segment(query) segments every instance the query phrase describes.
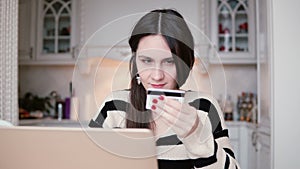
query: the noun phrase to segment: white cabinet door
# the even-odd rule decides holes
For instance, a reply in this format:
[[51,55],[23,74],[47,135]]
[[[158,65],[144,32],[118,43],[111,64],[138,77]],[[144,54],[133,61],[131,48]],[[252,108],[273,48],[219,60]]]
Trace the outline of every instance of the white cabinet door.
[[255,0],[210,0],[212,9],[211,12],[211,34],[212,42],[214,45],[214,51],[210,59],[211,63],[233,64],[256,63],[255,50]]
[[240,160],[240,133],[239,135],[240,131],[240,127],[238,126],[233,125],[229,125],[228,128],[229,132],[229,136],[230,142],[234,151],[235,156],[238,161]]
[[257,169],[271,169],[271,143],[270,145],[271,141],[270,134],[265,132],[258,132],[257,135]]
[[80,24],[78,20],[80,15],[79,4],[80,0],[20,0],[19,5],[19,65],[54,65],[64,65],[69,64],[73,65],[79,52],[79,44]]
[[34,50],[35,36],[34,31],[35,33],[35,28],[36,20],[34,16],[36,15],[35,13],[36,11],[35,0],[19,0],[19,18],[18,23],[19,21],[18,32],[18,55],[19,61],[30,60],[34,58]]
[[244,169],[256,169],[256,163],[257,153],[255,143],[252,138],[255,138],[255,126],[252,124],[245,122],[227,122],[227,126],[229,131],[229,135],[231,144],[233,147],[237,161],[239,162],[241,168]]
[[255,129],[251,128],[246,129],[248,130],[247,133],[248,133],[248,137],[247,137],[249,142],[248,143],[247,153],[248,155],[247,162],[248,160],[247,164],[247,168],[250,169],[256,169],[257,167],[257,162],[256,164],[257,158],[257,150],[256,143],[257,145],[256,140],[256,129],[254,128]]

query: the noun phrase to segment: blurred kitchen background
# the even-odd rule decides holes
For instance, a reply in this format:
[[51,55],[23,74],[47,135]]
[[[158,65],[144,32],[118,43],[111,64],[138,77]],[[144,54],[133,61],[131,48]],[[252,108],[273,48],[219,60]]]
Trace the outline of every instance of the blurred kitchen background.
[[173,0],[160,1],[156,0],[124,0],[120,1],[96,0],[19,0],[19,85],[19,125],[55,126],[78,126],[78,121],[85,125],[93,117],[105,96],[113,90],[128,88],[129,80],[128,63],[130,52],[127,41],[134,24],[144,13],[156,8],[174,8],[180,12],[188,22],[195,38],[197,62],[187,83],[183,88],[202,91],[213,95],[219,102],[224,112],[224,117],[230,130],[230,137],[238,159],[243,169],[266,169],[271,168],[270,142],[270,75],[269,8],[270,0],[191,0],[187,1]]
[[[197,81],[197,85],[189,86],[187,88],[197,89],[201,91],[211,93],[224,104],[226,99],[230,99],[234,113],[238,111],[238,96],[245,94],[253,95],[252,99],[256,98],[258,90],[258,70],[256,36],[260,38],[263,52],[267,52],[266,39],[266,34],[256,32],[256,25],[256,5],[254,0],[244,1],[235,0],[221,1],[194,0],[187,3],[180,1],[169,1],[161,2],[155,1],[139,3],[141,1],[108,2],[99,0],[75,1],[67,0],[53,1],[19,0],[19,96],[23,99],[28,92],[32,95],[42,97],[54,97],[49,94],[55,90],[55,95],[59,95],[62,100],[72,96],[80,98],[80,104],[83,100],[82,97],[96,94],[95,99],[100,102],[101,98],[113,89],[128,88],[128,79],[127,63],[130,56],[130,50],[127,43],[127,39],[134,24],[144,13],[155,8],[175,8],[184,15],[195,36],[196,50],[198,61],[191,81]],[[95,113],[91,111],[85,112],[82,104],[80,110],[88,119]],[[125,77],[117,80],[120,84],[106,82],[118,78],[118,72]],[[233,120],[239,120],[239,115],[235,113]],[[253,117],[253,121],[257,121],[257,114]]]

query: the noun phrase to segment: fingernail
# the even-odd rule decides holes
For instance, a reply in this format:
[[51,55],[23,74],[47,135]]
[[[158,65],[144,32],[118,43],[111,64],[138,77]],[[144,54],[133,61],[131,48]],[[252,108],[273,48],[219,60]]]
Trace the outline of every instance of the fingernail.
[[159,100],[164,100],[164,98],[161,94],[161,96],[159,96]]
[[157,99],[153,99],[152,102],[156,104],[158,101]]
[[152,110],[155,110],[156,108],[155,104],[154,106],[153,104],[151,107]]

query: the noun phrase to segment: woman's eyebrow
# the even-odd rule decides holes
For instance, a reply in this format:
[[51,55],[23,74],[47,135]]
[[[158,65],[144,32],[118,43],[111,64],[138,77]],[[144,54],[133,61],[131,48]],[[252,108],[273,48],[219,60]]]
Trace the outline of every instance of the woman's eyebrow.
[[170,60],[174,60],[174,58],[172,57],[167,57],[169,58],[164,58],[163,61]]
[[[155,59],[153,57],[145,55],[146,54],[144,54],[137,55],[137,58],[144,59],[152,59],[150,60]],[[172,56],[169,57],[163,58],[162,57],[161,61],[165,61],[174,60],[174,57]]]
[[138,58],[147,58],[151,59],[152,58],[148,56],[141,54],[143,55],[137,55]]

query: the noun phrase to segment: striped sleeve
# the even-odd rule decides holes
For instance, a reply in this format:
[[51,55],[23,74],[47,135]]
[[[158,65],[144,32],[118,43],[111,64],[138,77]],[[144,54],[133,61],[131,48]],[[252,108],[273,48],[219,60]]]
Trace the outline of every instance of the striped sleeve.
[[228,129],[226,129],[224,120],[220,109],[216,101],[210,98],[200,98],[188,103],[197,109],[199,113],[200,118],[202,119],[202,123],[199,123],[200,126],[197,128],[195,132],[186,138],[182,139],[183,144],[184,144],[188,151],[190,158],[194,160],[194,167],[197,168],[228,168],[233,169],[240,168],[236,160],[235,159],[234,152],[231,147],[228,133]]
[[92,128],[118,128],[123,126],[120,126],[120,123],[124,121],[124,116],[126,111],[130,105],[127,101],[128,91],[123,90],[125,91],[120,91],[114,92],[107,96],[101,106],[98,112],[95,117],[91,119],[88,126]]

